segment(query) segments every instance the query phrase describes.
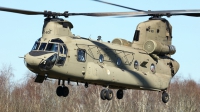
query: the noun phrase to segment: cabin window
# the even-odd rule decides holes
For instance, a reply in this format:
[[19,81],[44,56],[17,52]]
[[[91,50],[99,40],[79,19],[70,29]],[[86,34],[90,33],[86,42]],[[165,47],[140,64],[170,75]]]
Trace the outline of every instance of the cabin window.
[[40,48],[39,46],[39,50],[44,50],[46,46],[47,43],[41,43]]
[[99,62],[102,63],[103,63],[104,59],[104,57],[101,53],[99,57]]
[[139,68],[139,63],[136,59],[134,63],[134,67],[137,71]]
[[151,64],[150,69],[152,72],[153,73],[155,73],[156,72],[155,67],[155,65],[153,64]]
[[86,51],[82,49],[78,49],[77,55],[78,53],[77,60],[81,62],[85,62],[86,60],[86,54],[85,56],[86,52]]
[[117,60],[116,64],[119,66],[120,64],[121,66],[121,62],[122,64],[121,58],[118,57]]
[[139,38],[140,30],[136,30],[134,36],[134,41],[139,41]]

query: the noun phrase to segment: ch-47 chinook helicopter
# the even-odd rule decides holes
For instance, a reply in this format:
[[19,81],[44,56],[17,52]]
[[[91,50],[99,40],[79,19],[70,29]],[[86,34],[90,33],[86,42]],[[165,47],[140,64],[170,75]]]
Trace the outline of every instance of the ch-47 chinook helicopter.
[[[85,87],[87,88],[89,84],[101,85],[106,88],[101,91],[100,96],[102,100],[110,100],[114,97],[112,89],[118,89],[116,96],[118,99],[122,99],[124,94],[123,90],[130,89],[147,90],[158,91],[162,91],[162,102],[167,103],[169,99],[169,95],[166,91],[172,78],[177,72],[179,68],[179,63],[170,57],[176,52],[174,45],[171,45],[172,39],[172,25],[165,19],[161,17],[165,16],[170,17],[170,16],[181,15],[199,17],[200,15],[200,10],[176,10],[154,11],[145,11],[119,5],[97,0],[96,1],[133,10],[132,12],[113,12],[91,13],[70,13],[66,11],[63,13],[59,13],[48,11],[40,12],[9,8],[4,7],[0,7],[1,11],[30,15],[44,15],[45,17],[42,33],[42,37],[36,41],[31,51],[24,56],[25,65],[26,65],[28,69],[37,74],[35,82],[41,83],[48,78],[58,79],[58,86],[56,91],[56,95],[65,97],[69,95],[69,90],[67,86],[65,86],[65,81],[71,82],[69,81],[85,83]],[[150,16],[149,20],[139,23],[136,28],[132,43],[124,39],[117,38],[110,42],[102,42],[100,37],[96,40],[95,40],[73,35],[71,31],[73,27],[72,23],[59,17],[60,16],[68,17],[77,15],[101,17],[104,16],[140,17]]]

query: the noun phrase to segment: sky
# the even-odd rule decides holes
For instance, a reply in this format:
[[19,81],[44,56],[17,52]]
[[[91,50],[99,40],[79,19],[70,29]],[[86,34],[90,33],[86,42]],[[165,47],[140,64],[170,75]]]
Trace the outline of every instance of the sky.
[[[6,65],[10,65],[13,67],[14,79],[16,81],[20,81],[24,77],[28,70],[24,64],[23,58],[18,58],[23,56],[30,51],[34,43],[37,39],[41,37],[42,33],[42,28],[43,24],[44,16],[40,15],[25,15],[6,12],[0,11],[0,41],[0,48],[1,52],[0,59],[0,68]],[[172,43],[176,48],[176,53],[172,57],[180,63],[180,69],[176,75],[185,78],[191,78],[199,82],[200,80],[200,74],[199,72],[200,68],[199,64],[200,64],[199,41],[200,43],[200,18],[195,17],[179,16],[173,16],[167,19],[171,24],[173,26],[172,31],[173,40]],[[149,17],[134,17],[127,18],[105,17],[72,16],[64,19],[71,21],[74,27],[72,30],[73,34],[88,38],[97,39],[97,36],[101,36],[103,41],[111,41],[115,38],[122,38],[127,40],[132,41],[135,30],[138,24],[141,22],[148,20]],[[61,12],[68,11],[72,13],[79,12],[115,12],[132,11],[127,9],[96,2],[92,0],[61,0],[57,1],[43,0],[39,1],[35,0],[0,0],[1,7],[5,7],[21,9],[36,11],[41,11],[48,10],[56,12]],[[184,0],[147,0],[106,0],[109,2],[143,10],[168,10],[191,9],[200,9],[200,0]]]

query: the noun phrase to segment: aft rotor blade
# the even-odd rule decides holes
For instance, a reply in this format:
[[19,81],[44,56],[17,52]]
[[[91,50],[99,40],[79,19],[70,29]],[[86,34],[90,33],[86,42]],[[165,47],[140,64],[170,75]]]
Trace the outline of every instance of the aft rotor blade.
[[16,9],[12,8],[0,7],[0,11],[10,12],[15,13],[23,14],[28,15],[43,15],[44,13],[44,12],[30,11],[26,10]]
[[145,11],[143,10],[137,9],[124,6],[116,4],[103,1],[99,0],[92,0],[95,1],[107,4],[120,7],[132,10],[139,11]]
[[166,16],[170,16],[179,15],[188,16],[199,17],[200,15],[200,10],[198,9],[196,10],[168,10],[154,11],[147,11],[146,13],[149,15],[155,15]]

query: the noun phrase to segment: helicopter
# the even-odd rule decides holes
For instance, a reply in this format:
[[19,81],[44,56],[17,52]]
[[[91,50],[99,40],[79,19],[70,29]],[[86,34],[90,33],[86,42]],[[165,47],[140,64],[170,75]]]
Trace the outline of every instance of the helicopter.
[[[106,88],[101,91],[100,95],[103,100],[111,100],[113,97],[113,93],[111,89],[118,89],[117,94],[118,99],[123,99],[123,90],[130,89],[148,90],[159,91],[163,91],[162,96],[163,103],[168,103],[169,96],[166,92],[171,79],[177,72],[179,68],[179,63],[170,57],[176,52],[175,47],[171,45],[172,37],[172,27],[166,19],[160,18],[163,16],[183,15],[190,16],[199,16],[199,10],[193,10],[151,11],[147,11],[132,9],[138,12],[128,12],[84,13],[70,13],[66,12],[62,13],[58,13],[49,11],[39,12],[0,7],[1,11],[11,12],[30,15],[43,15],[47,18],[44,19],[43,31],[42,37],[37,40],[34,45],[32,50],[24,56],[25,63],[28,69],[37,74],[35,82],[41,83],[48,78],[58,79],[58,87],[56,91],[57,95],[65,97],[69,94],[69,90],[67,86],[65,86],[65,81],[71,82],[72,81],[85,83],[85,88],[90,84],[101,85]],[[71,31],[73,24],[68,21],[57,17],[61,16],[67,17],[76,15],[95,16],[97,17],[102,16],[114,16],[135,17],[150,16],[150,19],[139,24],[138,23],[132,43],[124,39],[117,38],[110,42],[102,42],[100,35],[97,40],[90,39],[73,35]],[[95,0],[97,1],[109,4],[111,3]]]

